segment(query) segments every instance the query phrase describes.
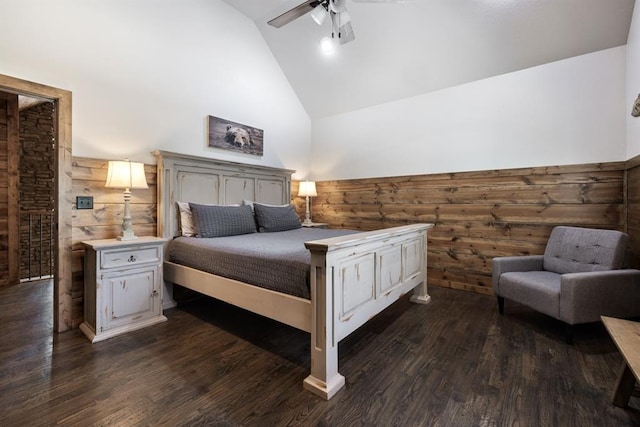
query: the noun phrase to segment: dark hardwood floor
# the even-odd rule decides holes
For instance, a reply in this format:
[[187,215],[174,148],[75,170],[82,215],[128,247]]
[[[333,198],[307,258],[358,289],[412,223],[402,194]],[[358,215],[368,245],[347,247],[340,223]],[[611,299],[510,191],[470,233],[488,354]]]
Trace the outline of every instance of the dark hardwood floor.
[[245,425],[268,426],[292,425],[475,426],[640,426],[638,398],[632,398],[632,408],[622,409],[611,405],[610,394],[622,359],[601,323],[577,327],[573,347],[565,344],[562,324],[507,300],[504,317],[499,315],[493,297],[441,288],[431,288],[432,302],[429,306],[415,305],[403,299],[340,344],[340,370],[347,380],[345,388],[328,403],[301,388],[309,369],[309,338],[307,334],[213,300],[203,298],[167,312],[168,322],[92,345],[78,330],[60,334],[52,334],[52,292],[45,282],[0,289],[0,319],[6,327],[0,339],[0,426],[62,425],[66,426],[199,425]]

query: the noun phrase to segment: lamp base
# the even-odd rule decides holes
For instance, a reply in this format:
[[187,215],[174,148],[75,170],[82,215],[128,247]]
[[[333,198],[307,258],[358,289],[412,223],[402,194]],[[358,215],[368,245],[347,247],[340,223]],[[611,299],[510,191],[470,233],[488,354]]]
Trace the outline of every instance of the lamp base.
[[312,224],[310,212],[310,197],[308,196],[306,196],[306,206],[305,219],[303,223],[307,225]]
[[130,208],[130,203],[131,193],[128,187],[124,193],[124,212],[122,228],[122,234],[118,238],[118,240],[124,241],[137,239],[132,228]]
[[138,238],[134,233],[132,229],[127,229],[122,231],[122,235],[118,236],[117,239],[123,241],[134,240]]
[[137,236],[127,237],[123,236],[119,236],[118,235],[117,240],[123,241],[134,240],[139,238]]

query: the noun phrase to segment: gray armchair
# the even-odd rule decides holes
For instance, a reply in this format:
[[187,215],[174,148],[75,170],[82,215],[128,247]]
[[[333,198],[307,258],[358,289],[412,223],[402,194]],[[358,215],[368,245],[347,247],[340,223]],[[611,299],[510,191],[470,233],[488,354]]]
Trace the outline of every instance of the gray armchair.
[[600,316],[605,315],[624,318],[640,316],[640,270],[622,269],[628,241],[628,235],[618,231],[559,226],[554,228],[548,240],[544,255],[493,258],[493,290],[497,296],[500,315],[504,313],[504,299],[515,301],[564,322],[566,326],[566,341],[572,343],[572,326],[578,324],[600,321]]

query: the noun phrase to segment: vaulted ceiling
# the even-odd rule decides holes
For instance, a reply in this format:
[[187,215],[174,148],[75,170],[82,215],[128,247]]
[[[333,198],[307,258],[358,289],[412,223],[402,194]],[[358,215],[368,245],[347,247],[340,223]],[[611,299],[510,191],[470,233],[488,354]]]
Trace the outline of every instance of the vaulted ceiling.
[[413,0],[403,3],[361,3],[347,0],[347,7],[356,39],[325,54],[319,47],[320,38],[331,35],[331,26],[328,19],[319,27],[308,14],[278,29],[267,25],[267,21],[299,4],[303,0],[223,0],[254,21],[311,118],[328,116],[422,94],[465,83],[596,51],[626,44],[635,0]]

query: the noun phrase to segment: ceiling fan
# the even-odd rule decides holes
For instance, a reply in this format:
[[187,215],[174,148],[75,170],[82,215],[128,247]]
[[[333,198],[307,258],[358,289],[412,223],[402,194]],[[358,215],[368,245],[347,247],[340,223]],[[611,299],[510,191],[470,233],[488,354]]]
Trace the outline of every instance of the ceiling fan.
[[[332,38],[337,37],[341,45],[347,43],[355,39],[349,16],[346,10],[346,0],[308,0],[285,12],[272,20],[268,21],[268,24],[274,27],[279,28],[310,12],[315,22],[321,25],[328,14],[330,16],[332,24]],[[411,0],[353,0],[354,2],[363,3],[404,3]]]

